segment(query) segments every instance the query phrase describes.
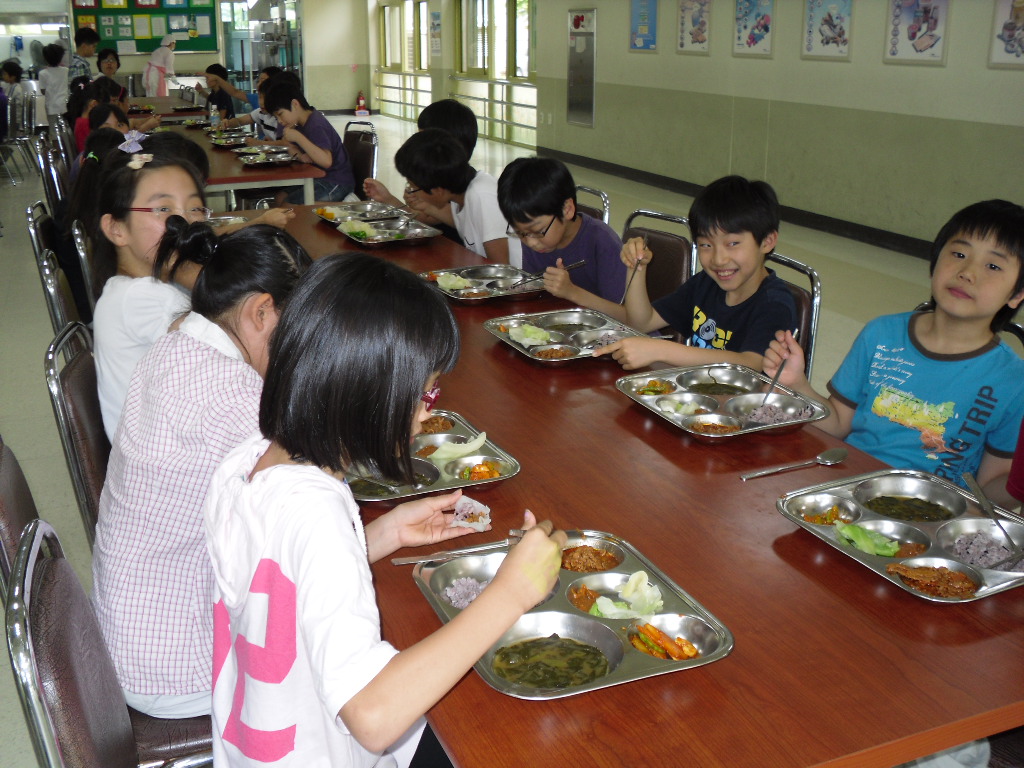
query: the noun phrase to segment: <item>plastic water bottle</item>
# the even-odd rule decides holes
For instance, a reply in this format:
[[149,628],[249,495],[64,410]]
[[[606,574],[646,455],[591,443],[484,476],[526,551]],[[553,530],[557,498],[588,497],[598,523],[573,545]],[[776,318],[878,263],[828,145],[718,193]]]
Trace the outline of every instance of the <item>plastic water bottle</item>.
[[214,103],[209,103],[209,121],[212,128],[216,130],[220,128],[221,120],[219,111]]

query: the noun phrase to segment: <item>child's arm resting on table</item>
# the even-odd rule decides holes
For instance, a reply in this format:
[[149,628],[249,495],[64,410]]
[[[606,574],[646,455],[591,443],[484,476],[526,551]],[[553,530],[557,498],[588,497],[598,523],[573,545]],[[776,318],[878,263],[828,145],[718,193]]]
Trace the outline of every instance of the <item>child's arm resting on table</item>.
[[763,371],[766,375],[774,377],[782,360],[788,360],[779,379],[780,383],[818,402],[826,404],[830,410],[829,416],[814,423],[814,426],[840,439],[844,438],[851,432],[854,409],[834,396],[825,397],[814,390],[805,375],[805,360],[803,351],[790,330],[776,332],[776,337],[765,352],[763,358]]
[[397,655],[361,690],[341,708],[339,715],[353,736],[368,750],[378,752],[388,747],[449,690],[521,615],[543,599],[556,581],[561,563],[561,550],[566,540],[565,532],[553,532],[549,520],[536,525],[532,513],[526,512],[524,527],[529,529],[518,544],[511,548],[491,583],[469,606],[441,628]]

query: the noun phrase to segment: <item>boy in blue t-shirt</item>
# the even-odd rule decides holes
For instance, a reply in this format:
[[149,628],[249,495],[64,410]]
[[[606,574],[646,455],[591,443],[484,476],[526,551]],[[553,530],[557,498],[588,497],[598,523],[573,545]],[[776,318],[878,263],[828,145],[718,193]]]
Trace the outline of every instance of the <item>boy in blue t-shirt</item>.
[[[310,163],[326,171],[325,178],[314,180],[314,194],[317,201],[341,201],[354,191],[354,175],[341,137],[323,114],[309,105],[301,89],[292,82],[274,80],[265,96],[266,111],[274,116],[283,129],[282,138],[294,144],[293,157],[303,162]],[[299,204],[303,202],[302,187],[297,187],[287,195],[288,202]]]
[[780,332],[765,353],[765,374],[774,374],[782,358],[792,358],[779,379],[785,384],[830,406],[832,414],[815,425],[893,466],[924,470],[963,486],[962,473],[973,472],[988,495],[999,503],[1010,502],[1005,486],[1024,411],[1024,361],[996,336],[1024,299],[1024,207],[1003,200],[992,200],[974,204],[958,212],[940,231],[932,247],[930,267],[932,299],[923,310],[879,317],[866,325],[830,383],[828,400],[813,390],[803,373],[803,354],[788,332]]
[[[625,287],[626,268],[619,257],[622,244],[614,230],[602,221],[576,212],[576,185],[567,167],[555,158],[518,158],[506,167],[499,178],[497,190],[499,206],[509,226],[507,232],[522,241],[522,268],[529,272],[544,272],[543,287],[551,294],[579,305],[603,312],[626,323],[626,309],[618,303]],[[586,262],[570,275],[564,267],[579,261]]]
[[[689,211],[688,222],[703,271],[682,284],[676,291],[651,303],[643,273],[628,281],[625,303],[627,325],[646,333],[669,325],[688,339],[691,347],[668,340],[643,337],[624,339],[594,351],[594,357],[609,354],[627,370],[636,369],[660,361],[676,366],[722,363],[740,364],[760,371],[763,364],[762,352],[778,330],[796,328],[796,307],[785,283],[765,266],[765,257],[773,251],[778,237],[779,209],[776,193],[768,183],[729,175],[709,184],[695,199]],[[621,259],[628,269],[642,272],[653,256],[640,238],[632,238],[621,249]]]

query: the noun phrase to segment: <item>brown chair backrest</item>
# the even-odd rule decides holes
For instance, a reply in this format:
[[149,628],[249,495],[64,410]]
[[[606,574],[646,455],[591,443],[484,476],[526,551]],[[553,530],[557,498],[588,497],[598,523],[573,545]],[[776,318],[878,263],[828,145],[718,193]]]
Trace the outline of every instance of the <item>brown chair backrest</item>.
[[634,220],[640,217],[647,217],[660,219],[687,226],[686,219],[651,211],[638,210],[633,212],[627,220],[622,236],[623,243],[634,237],[647,238],[647,246],[654,257],[645,269],[646,281],[649,298],[653,301],[675,291],[692,273],[692,245],[688,238],[680,234],[634,225]]
[[139,762],[126,703],[91,603],[69,562],[65,558],[53,529],[40,519],[27,527],[12,574],[10,601],[7,610],[8,645],[29,729],[40,766],[72,768],[103,766],[110,768],[136,768]]
[[53,252],[47,249],[37,256],[37,264],[54,333],[56,334],[70,323],[79,321],[81,318],[76,305],[71,287],[65,272],[59,266]]
[[785,255],[774,252],[766,257],[767,265],[774,269],[779,265],[801,273],[808,281],[808,288],[796,285],[787,280],[785,274],[776,272],[785,283],[794,301],[797,315],[798,341],[804,351],[805,361],[805,374],[810,378],[813,365],[816,336],[820,315],[821,293],[821,284],[818,274],[813,268]]
[[[93,544],[100,496],[105,478],[111,446],[104,430],[98,395],[95,363],[93,355],[91,334],[81,322],[66,326],[48,348],[45,363],[46,380],[66,460],[89,544]],[[63,354],[68,361],[61,368],[58,361]]]
[[[343,144],[351,166],[355,183],[354,192],[362,199],[367,199],[363,189],[363,182],[368,178],[375,178],[377,166],[378,138],[373,124],[367,121],[348,121],[343,136]],[[351,126],[363,126],[355,129]],[[364,129],[368,126],[369,130]]]
[[[602,191],[597,189],[585,186],[577,185],[576,190],[577,195],[576,210],[581,213],[603,221],[605,224],[609,223],[610,215],[610,201],[608,195]],[[580,201],[580,194],[581,192],[598,198],[597,205],[592,205]]]
[[6,594],[12,566],[17,552],[23,530],[27,524],[38,517],[36,506],[22,470],[11,448],[5,444],[0,435],[0,603],[6,603]]

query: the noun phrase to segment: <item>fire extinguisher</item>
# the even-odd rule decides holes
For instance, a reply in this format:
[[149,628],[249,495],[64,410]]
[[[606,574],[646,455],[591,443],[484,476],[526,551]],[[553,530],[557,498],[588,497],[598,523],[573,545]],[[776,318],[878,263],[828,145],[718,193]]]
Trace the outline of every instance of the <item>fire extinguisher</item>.
[[366,101],[363,93],[361,90],[358,92],[356,108],[360,110],[365,109],[366,105]]

